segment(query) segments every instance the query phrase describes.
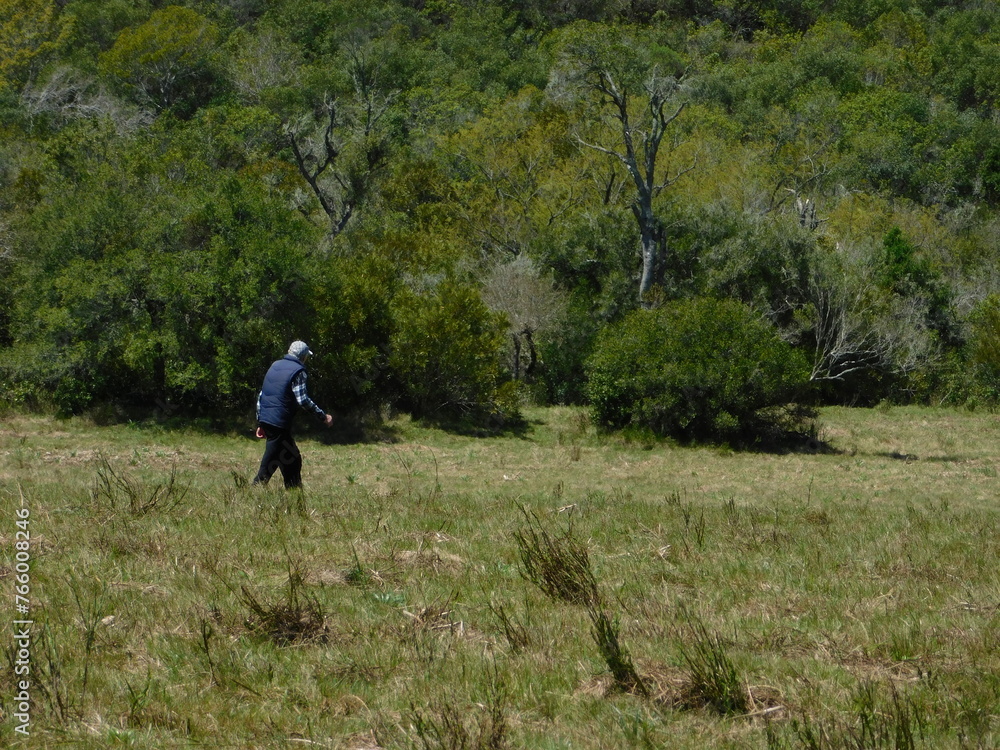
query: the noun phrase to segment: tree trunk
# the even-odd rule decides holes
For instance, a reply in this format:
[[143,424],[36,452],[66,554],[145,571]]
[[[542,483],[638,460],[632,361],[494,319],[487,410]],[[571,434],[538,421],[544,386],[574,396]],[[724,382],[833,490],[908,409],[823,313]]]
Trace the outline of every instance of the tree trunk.
[[662,247],[663,233],[658,221],[651,207],[651,201],[642,201],[640,197],[639,205],[634,206],[633,210],[640,230],[640,247],[642,262],[642,267],[638,295],[640,305],[647,308],[651,306],[651,301],[648,297],[652,287],[662,281]]
[[528,346],[528,364],[525,370],[525,379],[530,383],[537,363],[537,352],[533,340],[532,331],[529,327],[522,332]]
[[514,364],[513,368],[514,372],[514,380],[520,380],[520,354],[521,346],[519,334],[513,332],[512,337],[514,349]]

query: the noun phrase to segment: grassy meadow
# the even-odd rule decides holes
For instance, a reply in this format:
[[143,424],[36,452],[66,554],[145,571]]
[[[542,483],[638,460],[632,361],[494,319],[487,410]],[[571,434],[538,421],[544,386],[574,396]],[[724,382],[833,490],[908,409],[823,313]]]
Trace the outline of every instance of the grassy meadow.
[[[302,436],[305,491],[248,487],[263,445],[246,435],[166,430],[154,424],[98,426],[88,420],[9,415],[0,424],[0,579],[8,622],[15,621],[15,537],[18,508],[30,510],[31,737],[16,735],[11,701],[3,701],[0,746],[322,748],[991,748],[1000,745],[999,417],[983,412],[895,407],[821,410],[817,443],[781,454],[683,447],[597,433],[579,408],[530,409],[523,434],[483,438],[425,429],[401,417],[370,442],[335,445],[318,432]],[[15,695],[13,635],[5,639],[1,694]]]

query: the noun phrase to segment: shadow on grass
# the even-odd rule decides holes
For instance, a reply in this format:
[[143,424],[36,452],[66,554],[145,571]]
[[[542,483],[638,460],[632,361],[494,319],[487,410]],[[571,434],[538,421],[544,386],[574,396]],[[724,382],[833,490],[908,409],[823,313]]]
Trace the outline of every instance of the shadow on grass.
[[419,419],[415,418],[414,422],[423,427],[441,430],[456,435],[475,438],[515,437],[521,439],[527,439],[537,421],[533,422],[526,419],[522,416],[511,418],[502,419],[493,417],[486,419],[481,422],[471,419],[455,419],[424,417]]
[[[253,413],[249,411],[222,411],[190,410],[177,406],[162,407],[130,406],[106,404],[93,407],[82,415],[99,427],[122,426],[145,432],[183,432],[211,436],[238,437],[253,440],[257,424]],[[333,426],[327,428],[318,423],[310,414],[299,413],[292,425],[296,439],[318,442],[327,445],[343,445],[400,442],[401,429],[372,412],[335,414]],[[475,438],[514,437],[527,440],[534,424],[521,415],[511,418],[490,417],[479,420],[471,418],[414,418],[414,424],[425,428],[438,429],[456,435]]]
[[[156,408],[107,404],[91,408],[81,416],[100,427],[121,426],[143,432],[174,432],[216,437],[235,437],[256,441],[255,432],[257,425],[254,413],[249,411],[222,411],[188,410],[182,407]],[[293,426],[296,439],[334,445],[395,442],[399,440],[399,428],[369,414],[335,414],[334,423],[329,429],[321,425],[310,415],[302,413],[296,416]]]
[[892,451],[890,452],[883,451],[873,453],[872,455],[884,458],[901,461],[907,463],[919,461],[927,462],[948,463],[959,463],[968,460],[967,456],[950,455],[942,456],[929,456],[921,457],[915,454]]
[[[401,440],[401,428],[386,421],[348,415],[336,418],[333,425],[327,429],[313,423],[296,432],[325,444],[397,443]],[[439,430],[455,435],[474,438],[514,437],[527,440],[534,426],[542,423],[520,417],[503,419],[491,418],[480,423],[472,419],[413,418],[413,424],[422,428]]]
[[335,415],[333,425],[327,428],[300,414],[296,428],[296,434],[326,445],[345,445],[387,443],[396,443],[401,440],[399,428],[380,419],[364,418],[358,415]]
[[734,450],[745,452],[781,455],[797,454],[826,455],[844,455],[845,451],[838,448],[810,433],[796,432],[792,432],[783,434],[768,436],[742,446],[733,446]]
[[627,445],[649,450],[659,447],[712,448],[739,453],[752,453],[778,455],[801,454],[826,455],[842,455],[846,452],[819,438],[814,433],[806,431],[772,432],[762,435],[754,435],[724,440],[689,438],[684,439],[656,435],[648,431],[638,431],[633,429],[617,430],[600,429],[599,434],[605,437],[617,436]]
[[875,452],[873,455],[890,459],[902,461],[907,463],[919,460],[918,456],[914,454],[903,453],[896,451],[886,452]]
[[[252,411],[190,410],[176,405],[146,406],[129,406],[106,404],[93,407],[82,416],[98,426],[122,426],[148,432],[182,432],[212,436],[240,437],[255,441],[256,422]],[[657,435],[648,429],[632,428],[617,429],[597,427],[598,434],[608,437],[617,436],[628,445],[649,450],[661,446],[713,447],[740,452],[784,455],[793,453],[839,455],[845,452],[818,438],[815,428],[783,430],[771,425],[758,432],[719,440],[702,437],[673,437]],[[401,441],[402,428],[370,412],[336,414],[334,424],[328,429],[307,414],[298,414],[293,427],[296,438],[328,445],[395,443]],[[457,418],[426,416],[413,418],[413,424],[428,429],[437,429],[454,435],[473,438],[498,438],[507,437],[529,440],[536,427],[547,424],[544,420],[530,419],[520,414],[514,417]],[[917,460],[914,455],[886,453],[880,455],[902,460]]]

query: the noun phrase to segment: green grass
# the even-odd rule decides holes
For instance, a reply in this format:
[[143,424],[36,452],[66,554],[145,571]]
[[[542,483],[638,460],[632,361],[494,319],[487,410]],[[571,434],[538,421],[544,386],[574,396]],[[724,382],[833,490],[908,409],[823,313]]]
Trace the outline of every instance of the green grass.
[[[168,431],[149,425],[99,427],[85,420],[13,416],[0,426],[0,585],[13,623],[15,512],[23,500],[31,514],[32,734],[24,746],[143,747],[186,746],[376,748],[811,748],[994,747],[1000,744],[1000,574],[996,468],[1000,458],[1000,423],[990,414],[913,408],[823,410],[819,430],[827,449],[770,455],[597,435],[580,409],[529,409],[530,429],[521,437],[472,438],[418,427],[404,418],[390,425],[393,441],[338,446],[303,436],[305,493],[247,487],[263,446],[245,436]],[[544,549],[564,550],[597,585],[597,596],[558,598],[533,579],[523,551],[532,538]],[[0,744],[19,744],[5,703]],[[15,677],[8,663],[0,673],[2,695],[14,695]]]

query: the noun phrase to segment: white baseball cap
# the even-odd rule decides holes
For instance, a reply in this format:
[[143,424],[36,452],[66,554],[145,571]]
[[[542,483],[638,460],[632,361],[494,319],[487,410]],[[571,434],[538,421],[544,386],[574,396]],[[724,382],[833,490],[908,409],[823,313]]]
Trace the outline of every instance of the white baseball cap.
[[301,359],[306,356],[311,356],[313,353],[309,347],[304,341],[297,340],[292,342],[288,349],[288,354]]

